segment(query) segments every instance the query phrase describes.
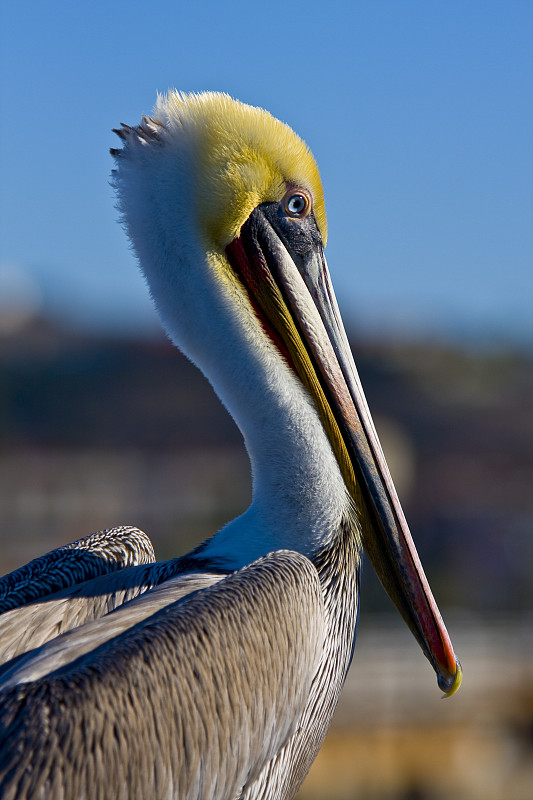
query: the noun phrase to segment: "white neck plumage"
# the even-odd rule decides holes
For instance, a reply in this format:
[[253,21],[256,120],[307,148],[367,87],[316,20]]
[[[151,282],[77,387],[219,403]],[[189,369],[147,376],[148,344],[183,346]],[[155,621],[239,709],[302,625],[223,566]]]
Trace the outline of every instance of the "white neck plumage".
[[[276,549],[294,549],[308,555],[328,544],[337,530],[350,502],[339,466],[314,404],[300,381],[263,329],[245,297],[236,290],[235,284],[216,279],[208,266],[201,271],[196,264],[194,271],[197,281],[187,287],[195,296],[187,297],[182,283],[179,294],[172,294],[172,283],[161,292],[152,290],[168,331],[175,343],[202,369],[241,430],[252,467],[253,497],[251,506],[244,514],[227,525],[209,544],[204,554],[222,559],[225,566],[236,568]],[[169,266],[162,274],[175,275],[176,267]],[[199,273],[205,279],[198,282]]]

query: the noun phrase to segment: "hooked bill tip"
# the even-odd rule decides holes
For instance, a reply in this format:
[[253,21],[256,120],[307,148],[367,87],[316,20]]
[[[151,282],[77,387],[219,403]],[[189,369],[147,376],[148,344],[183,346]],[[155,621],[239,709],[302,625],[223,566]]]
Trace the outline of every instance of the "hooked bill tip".
[[461,685],[462,681],[463,673],[461,665],[458,659],[456,659],[456,668],[455,673],[449,677],[445,677],[444,675],[440,674],[437,679],[438,684],[440,689],[444,692],[443,699],[450,697],[457,692]]

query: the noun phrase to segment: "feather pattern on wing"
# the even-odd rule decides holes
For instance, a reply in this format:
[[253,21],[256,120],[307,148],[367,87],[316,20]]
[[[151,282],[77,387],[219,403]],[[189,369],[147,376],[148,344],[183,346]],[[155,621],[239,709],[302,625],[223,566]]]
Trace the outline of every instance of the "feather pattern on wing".
[[54,638],[88,622],[100,618],[164,582],[190,571],[194,573],[205,570],[202,558],[194,559],[189,555],[164,562],[143,564],[122,569],[67,587],[41,601],[7,611],[0,616],[0,665],[32,649],[37,648]]
[[324,602],[317,570],[305,556],[284,550],[269,555],[206,588],[169,605],[78,659],[34,682],[21,684],[3,692],[0,702],[0,794],[5,800],[113,797],[117,800],[129,800],[133,786],[137,797],[178,797],[183,800],[239,797],[243,787],[256,779],[265,763],[271,760],[295,733],[296,723],[303,711],[323,651],[326,619]]
[[17,570],[0,577],[0,613],[34,602],[46,596],[96,577],[135,565],[154,563],[155,556],[152,544],[148,536],[136,527],[122,526],[100,531],[49,552],[44,555],[34,559]]

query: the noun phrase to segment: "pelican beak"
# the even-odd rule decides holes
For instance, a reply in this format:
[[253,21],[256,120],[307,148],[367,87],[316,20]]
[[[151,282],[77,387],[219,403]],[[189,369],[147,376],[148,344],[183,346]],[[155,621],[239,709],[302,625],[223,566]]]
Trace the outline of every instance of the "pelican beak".
[[226,249],[228,260],[247,290],[251,302],[266,331],[286,357],[312,396],[334,449],[349,492],[354,500],[361,521],[363,545],[380,580],[435,670],[439,687],[448,696],[458,690],[462,679],[462,671],[425,575],[399,501],[367,404],[341,319],[323,252],[322,240],[312,213],[304,219],[289,218],[281,203],[272,202],[259,205],[241,228],[240,235]]

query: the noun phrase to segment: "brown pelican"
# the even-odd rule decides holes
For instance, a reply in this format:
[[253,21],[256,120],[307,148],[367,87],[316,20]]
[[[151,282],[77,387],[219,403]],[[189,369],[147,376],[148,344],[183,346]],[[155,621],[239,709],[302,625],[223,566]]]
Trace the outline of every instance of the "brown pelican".
[[164,564],[141,564],[95,577],[4,615],[8,658],[0,676],[0,795],[4,798],[156,798],[217,799],[293,798],[323,742],[351,660],[356,632],[361,551],[364,546],[377,573],[435,671],[440,689],[451,695],[459,686],[462,673],[417,555],[388,470],[349,349],[324,258],[326,215],[318,169],[304,141],[266,112],[215,93],[184,95],[174,92],[159,100],[152,115],[135,127],[121,126],[114,178],[121,214],[165,327],[172,339],[206,374],[243,433],[253,472],[253,500],[248,510],[186,556]]

